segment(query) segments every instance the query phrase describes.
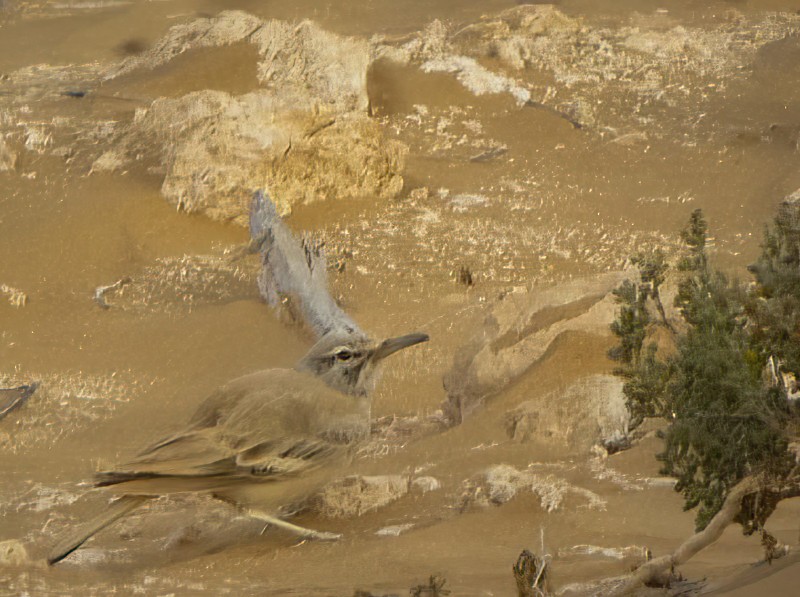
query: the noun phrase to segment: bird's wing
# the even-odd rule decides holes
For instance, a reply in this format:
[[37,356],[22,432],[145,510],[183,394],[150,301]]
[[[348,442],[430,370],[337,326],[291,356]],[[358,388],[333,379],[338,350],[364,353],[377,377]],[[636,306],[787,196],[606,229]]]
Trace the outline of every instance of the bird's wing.
[[260,403],[265,409],[274,409],[281,404],[297,402],[307,396],[325,392],[327,387],[321,381],[313,379],[292,369],[279,369],[275,368],[251,373],[232,380],[215,390],[200,404],[191,418],[187,430],[225,425],[232,413],[240,411],[243,405],[245,418],[251,418]]
[[199,430],[177,435],[160,443],[140,454],[134,459],[111,470],[98,473],[96,477],[98,486],[115,484],[134,479],[167,476],[206,476],[224,473],[230,471],[232,461],[235,457],[237,451],[219,439],[213,430]]
[[[213,478],[219,480],[248,479],[262,481],[277,480],[307,472],[346,455],[346,446],[329,441],[323,438],[303,436],[292,436],[234,448],[224,440],[206,430],[179,437],[113,470],[97,473],[96,480],[98,486],[115,485],[132,481],[170,478],[174,480],[194,478]],[[189,483],[185,490],[193,490],[195,486]]]
[[288,437],[279,442],[266,442],[252,447],[237,454],[235,460],[236,469],[238,473],[258,477],[279,477],[295,475],[309,471],[337,458],[345,452],[344,447],[320,438],[298,437]]
[[368,419],[356,410],[353,398],[334,391],[318,380],[292,370],[271,370],[239,378],[228,384],[210,397],[212,409],[208,402],[197,411],[204,413],[199,421],[196,417],[184,430],[149,447],[130,462],[97,475],[98,486],[113,485],[136,480],[174,478],[179,486],[179,479],[197,478],[270,480],[297,474],[317,467],[347,453],[347,445],[368,430]]
[[[179,432],[165,437],[150,445],[140,452],[138,456],[144,456],[195,432],[226,425],[233,413],[240,413],[241,418],[250,421],[258,419],[262,433],[273,434],[277,431],[271,423],[275,418],[273,413],[260,411],[274,409],[283,403],[292,403],[301,398],[303,394],[313,393],[317,389],[323,389],[324,386],[307,388],[297,387],[298,377],[302,375],[292,369],[272,369],[255,372],[235,379],[216,389],[201,402],[189,420],[185,428]],[[240,408],[245,401],[244,409]],[[245,428],[241,433],[247,433]],[[237,430],[231,432],[237,434]]]

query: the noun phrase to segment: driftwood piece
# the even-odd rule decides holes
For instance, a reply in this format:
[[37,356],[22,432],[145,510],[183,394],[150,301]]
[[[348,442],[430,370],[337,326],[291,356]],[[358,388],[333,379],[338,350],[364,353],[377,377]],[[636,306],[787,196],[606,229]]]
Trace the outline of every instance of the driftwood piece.
[[446,582],[447,580],[437,575],[431,575],[429,578],[427,583],[418,585],[410,589],[409,594],[413,597],[443,597],[451,594],[450,590],[445,588]]
[[111,305],[106,300],[105,295],[110,292],[115,292],[121,289],[132,281],[130,277],[124,277],[110,285],[100,286],[95,289],[93,296],[94,301],[103,309],[110,309]]
[[762,480],[757,477],[746,477],[731,490],[719,512],[715,515],[705,529],[693,535],[679,546],[673,553],[650,560],[635,570],[630,576],[626,577],[605,595],[619,597],[633,594],[640,587],[653,584],[662,586],[668,583],[671,578],[676,567],[686,562],[700,551],[717,541],[729,525],[735,521],[740,512],[743,500],[749,495],[762,489]]
[[25,385],[14,388],[0,389],[0,419],[4,418],[7,414],[23,405],[33,394],[39,386],[39,382],[34,382],[28,385]]
[[517,587],[518,597],[543,597],[548,594],[547,583],[547,559],[538,557],[526,549],[521,552],[517,561],[513,567],[513,572]]
[[326,263],[323,243],[306,239],[298,240],[284,223],[278,214],[275,206],[267,194],[259,190],[254,194],[250,212],[250,231],[253,248],[261,253],[262,268],[258,281],[260,293],[273,308],[286,308],[292,320],[304,322],[317,339],[334,330],[342,330],[352,333],[363,333],[357,325],[336,303],[328,291]]

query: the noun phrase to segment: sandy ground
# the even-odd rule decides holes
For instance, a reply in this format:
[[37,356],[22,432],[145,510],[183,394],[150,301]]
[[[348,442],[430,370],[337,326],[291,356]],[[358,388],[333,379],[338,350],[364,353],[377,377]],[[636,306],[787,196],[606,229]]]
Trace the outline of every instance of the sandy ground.
[[[692,534],[693,516],[657,469],[658,440],[651,438],[603,463],[557,436],[515,442],[505,433],[505,414],[526,401],[563,396],[576,380],[613,370],[605,354],[613,341],[607,332],[573,330],[559,335],[540,360],[460,426],[365,455],[354,463],[352,474],[432,475],[441,486],[433,491],[414,490],[387,506],[351,519],[301,516],[301,523],[346,534],[339,544],[299,544],[204,498],[167,498],[99,535],[63,564],[49,570],[38,563],[55,536],[103,506],[107,498],[81,485],[98,469],[123,459],[180,424],[213,387],[252,370],[292,366],[308,347],[309,338],[274,315],[257,294],[255,257],[235,258],[248,233],[243,227],[176,210],[161,195],[162,173],[144,158],[114,172],[93,172],[92,165],[122,128],[154,100],[214,88],[236,97],[259,88],[255,51],[244,44],[191,50],[163,66],[99,85],[98,70],[151,49],[170,27],[236,7],[263,19],[312,20],[324,30],[370,42],[375,57],[366,79],[371,114],[385,138],[408,146],[402,189],[394,198],[329,196],[295,208],[286,220],[294,230],[312,232],[327,243],[333,294],[363,328],[380,337],[420,330],[431,334],[430,344],[394,358],[373,400],[373,417],[435,414],[445,398],[442,378],[499,297],[524,287],[536,289],[623,268],[631,252],[648,247],[673,248],[689,212],[701,206],[710,222],[715,262],[740,275],[757,254],[761,231],[780,199],[800,188],[797,160],[800,129],[800,26],[792,1],[680,2],[566,0],[556,4],[559,25],[538,33],[502,32],[492,23],[519,3],[502,1],[376,2],[32,2],[0,1],[0,136],[10,157],[0,169],[0,283],[25,295],[0,294],[0,386],[40,380],[43,385],[27,404],[0,421],[0,540],[20,539],[30,556],[0,570],[2,594],[351,595],[357,589],[399,595],[439,574],[455,595],[514,595],[511,567],[522,549],[551,555],[554,590],[626,572],[632,563],[613,550],[644,547],[661,556]],[[792,557],[766,566],[757,540],[732,529],[680,571],[719,595],[792,595],[800,569]],[[469,481],[499,463],[529,472],[546,491],[523,491],[504,504],[462,507]],[[798,499],[782,504],[770,522],[770,532],[790,546],[798,546]],[[450,36],[435,56],[405,44],[432,39],[439,18]],[[95,289],[128,276],[133,283],[106,296],[111,309],[102,310],[92,297]],[[490,72],[504,81],[498,90],[478,87],[466,75]],[[92,93],[80,98],[61,95],[90,82]],[[375,533],[408,524],[398,537]],[[471,272],[472,286],[460,283],[462,269]],[[470,59],[453,71],[453,56]],[[518,102],[519,89],[529,94],[528,105]]]

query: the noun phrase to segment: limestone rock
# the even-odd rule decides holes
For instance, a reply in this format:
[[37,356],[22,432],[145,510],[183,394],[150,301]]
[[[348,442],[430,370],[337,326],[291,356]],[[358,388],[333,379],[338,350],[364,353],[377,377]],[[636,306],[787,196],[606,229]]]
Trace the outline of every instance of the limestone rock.
[[538,440],[550,444],[555,443],[579,450],[587,450],[596,442],[614,444],[624,441],[628,434],[630,417],[622,390],[624,382],[616,376],[600,374],[582,378],[563,391],[548,393],[525,402],[507,413],[505,422],[508,435],[517,441]]
[[[632,116],[652,106],[675,111],[675,118],[685,119],[688,126],[697,126],[690,116],[725,86],[763,58],[761,49],[772,43],[783,44],[774,51],[787,56],[800,19],[797,14],[775,13],[753,16],[730,10],[715,26],[680,26],[667,14],[646,15],[633,14],[614,27],[584,17],[568,15],[552,5],[526,3],[452,31],[438,20],[412,38],[393,45],[387,39],[373,49],[374,56],[417,66],[426,70],[452,73],[472,93],[510,93],[521,106],[534,106],[556,112],[577,126],[610,131],[630,131]],[[792,77],[782,62],[779,74],[765,74],[768,79]],[[648,131],[659,136],[659,125],[648,121]],[[790,130],[786,136],[796,144],[796,134]],[[490,70],[485,65],[503,65]]]
[[564,332],[575,331],[606,333],[616,314],[616,303],[610,292],[624,280],[636,275],[631,271],[621,271],[576,280],[550,288],[519,289],[509,294],[492,306],[482,326],[468,343],[457,351],[452,368],[445,376],[444,383],[449,397],[443,407],[446,416],[454,423],[458,423],[478,408],[490,397],[511,383],[542,358],[553,341]]
[[375,532],[375,535],[382,536],[396,537],[405,532],[416,526],[412,523],[403,523],[405,524],[393,525],[384,527]]
[[523,68],[533,59],[532,53],[536,51],[535,47],[546,39],[570,39],[579,33],[581,25],[579,21],[566,15],[551,5],[524,5],[504,12],[496,18],[463,28],[454,38],[454,42],[457,46],[471,50],[472,54],[494,55],[517,70]]
[[197,19],[174,27],[151,48],[143,53],[129,58],[107,70],[104,78],[113,79],[140,69],[150,69],[168,62],[180,54],[197,48],[221,46],[242,42],[252,43],[256,46],[261,57],[258,64],[258,80],[277,96],[294,96],[326,106],[335,106],[338,111],[366,110],[368,103],[366,87],[366,75],[370,60],[369,47],[366,41],[344,37],[325,31],[309,20],[296,24],[274,20],[262,20],[251,14],[241,11],[222,11],[218,16]]
[[262,88],[237,97],[222,91],[202,90],[174,98],[160,98],[146,108],[139,109],[130,125],[121,128],[111,149],[94,161],[93,171],[119,169],[138,159],[163,173],[162,195],[179,209],[246,224],[249,202],[254,189],[267,188],[282,215],[288,213],[294,205],[330,198],[375,195],[382,198],[394,197],[403,187],[401,174],[407,149],[401,142],[385,140],[379,124],[367,115],[368,101],[366,80],[369,58],[368,43],[327,33],[308,21],[295,26],[277,21],[264,21],[242,12],[227,11],[214,18],[201,19],[175,27],[147,53],[129,59],[107,72],[106,78],[115,78],[136,70],[158,66],[193,48],[244,42],[253,43],[259,51],[258,76]]
[[38,125],[29,125],[25,126],[24,141],[24,145],[26,150],[40,154],[44,153],[47,149],[53,145],[52,133],[46,126]]
[[15,153],[9,148],[2,135],[0,133],[0,172],[14,171],[17,157]]
[[20,541],[11,539],[0,542],[0,566],[8,566],[10,567],[21,566],[32,563],[24,545]]
[[423,72],[441,72],[453,74],[460,83],[476,95],[510,93],[519,105],[523,105],[531,99],[530,91],[508,77],[494,73],[480,65],[474,58],[457,55],[425,61],[422,65]]
[[428,476],[415,477],[411,482],[412,487],[417,489],[424,493],[437,490],[441,488],[441,484],[436,477]]
[[[798,16],[789,14],[752,17],[732,11],[715,27],[680,26],[671,22],[667,16],[646,17],[634,14],[623,26],[607,27],[582,17],[572,17],[550,5],[525,4],[463,28],[446,40],[450,51],[479,61],[483,58],[497,59],[531,82],[533,98],[566,114],[582,125],[595,127],[610,126],[621,129],[631,122],[627,115],[650,103],[677,109],[679,114],[695,114],[709,97],[708,90],[723,86],[757,60],[759,49],[769,43],[791,38],[798,25]],[[543,73],[559,93],[557,97],[534,80]],[[622,106],[627,106],[625,119],[620,119]]]
[[386,505],[400,498],[408,493],[410,484],[408,476],[402,475],[382,475],[380,476],[351,476],[332,483],[326,487],[313,501],[312,507],[325,516],[340,518],[358,516]]
[[442,72],[452,74],[463,86],[476,95],[509,93],[519,105],[523,105],[531,99],[530,91],[516,80],[503,74],[497,73],[488,69],[472,57],[463,55],[460,49],[451,43],[448,29],[440,20],[435,20],[416,36],[401,46],[393,46],[389,44],[377,44],[372,51],[374,59],[384,59],[404,64],[416,64],[425,72]]
[[501,505],[509,501],[524,491],[532,492],[539,497],[542,508],[548,513],[559,509],[567,495],[572,494],[580,496],[587,502],[586,507],[594,509],[605,509],[605,501],[593,492],[571,484],[565,480],[552,474],[540,474],[531,469],[520,470],[505,464],[491,466],[474,477],[464,482],[464,491],[461,497],[461,511],[474,504],[480,506]]
[[28,298],[26,293],[16,288],[4,284],[0,284],[0,295],[5,295],[10,304],[15,307],[23,307],[27,304]]

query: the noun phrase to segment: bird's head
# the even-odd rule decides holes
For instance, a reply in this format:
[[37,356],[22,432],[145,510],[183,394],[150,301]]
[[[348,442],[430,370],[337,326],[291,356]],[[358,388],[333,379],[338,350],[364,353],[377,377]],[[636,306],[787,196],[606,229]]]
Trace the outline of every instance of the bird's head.
[[387,339],[380,342],[375,342],[358,331],[332,330],[323,336],[309,351],[298,364],[298,369],[312,373],[333,388],[347,394],[365,396],[371,391],[377,378],[378,367],[385,358],[402,349],[429,340],[427,334],[417,333]]

